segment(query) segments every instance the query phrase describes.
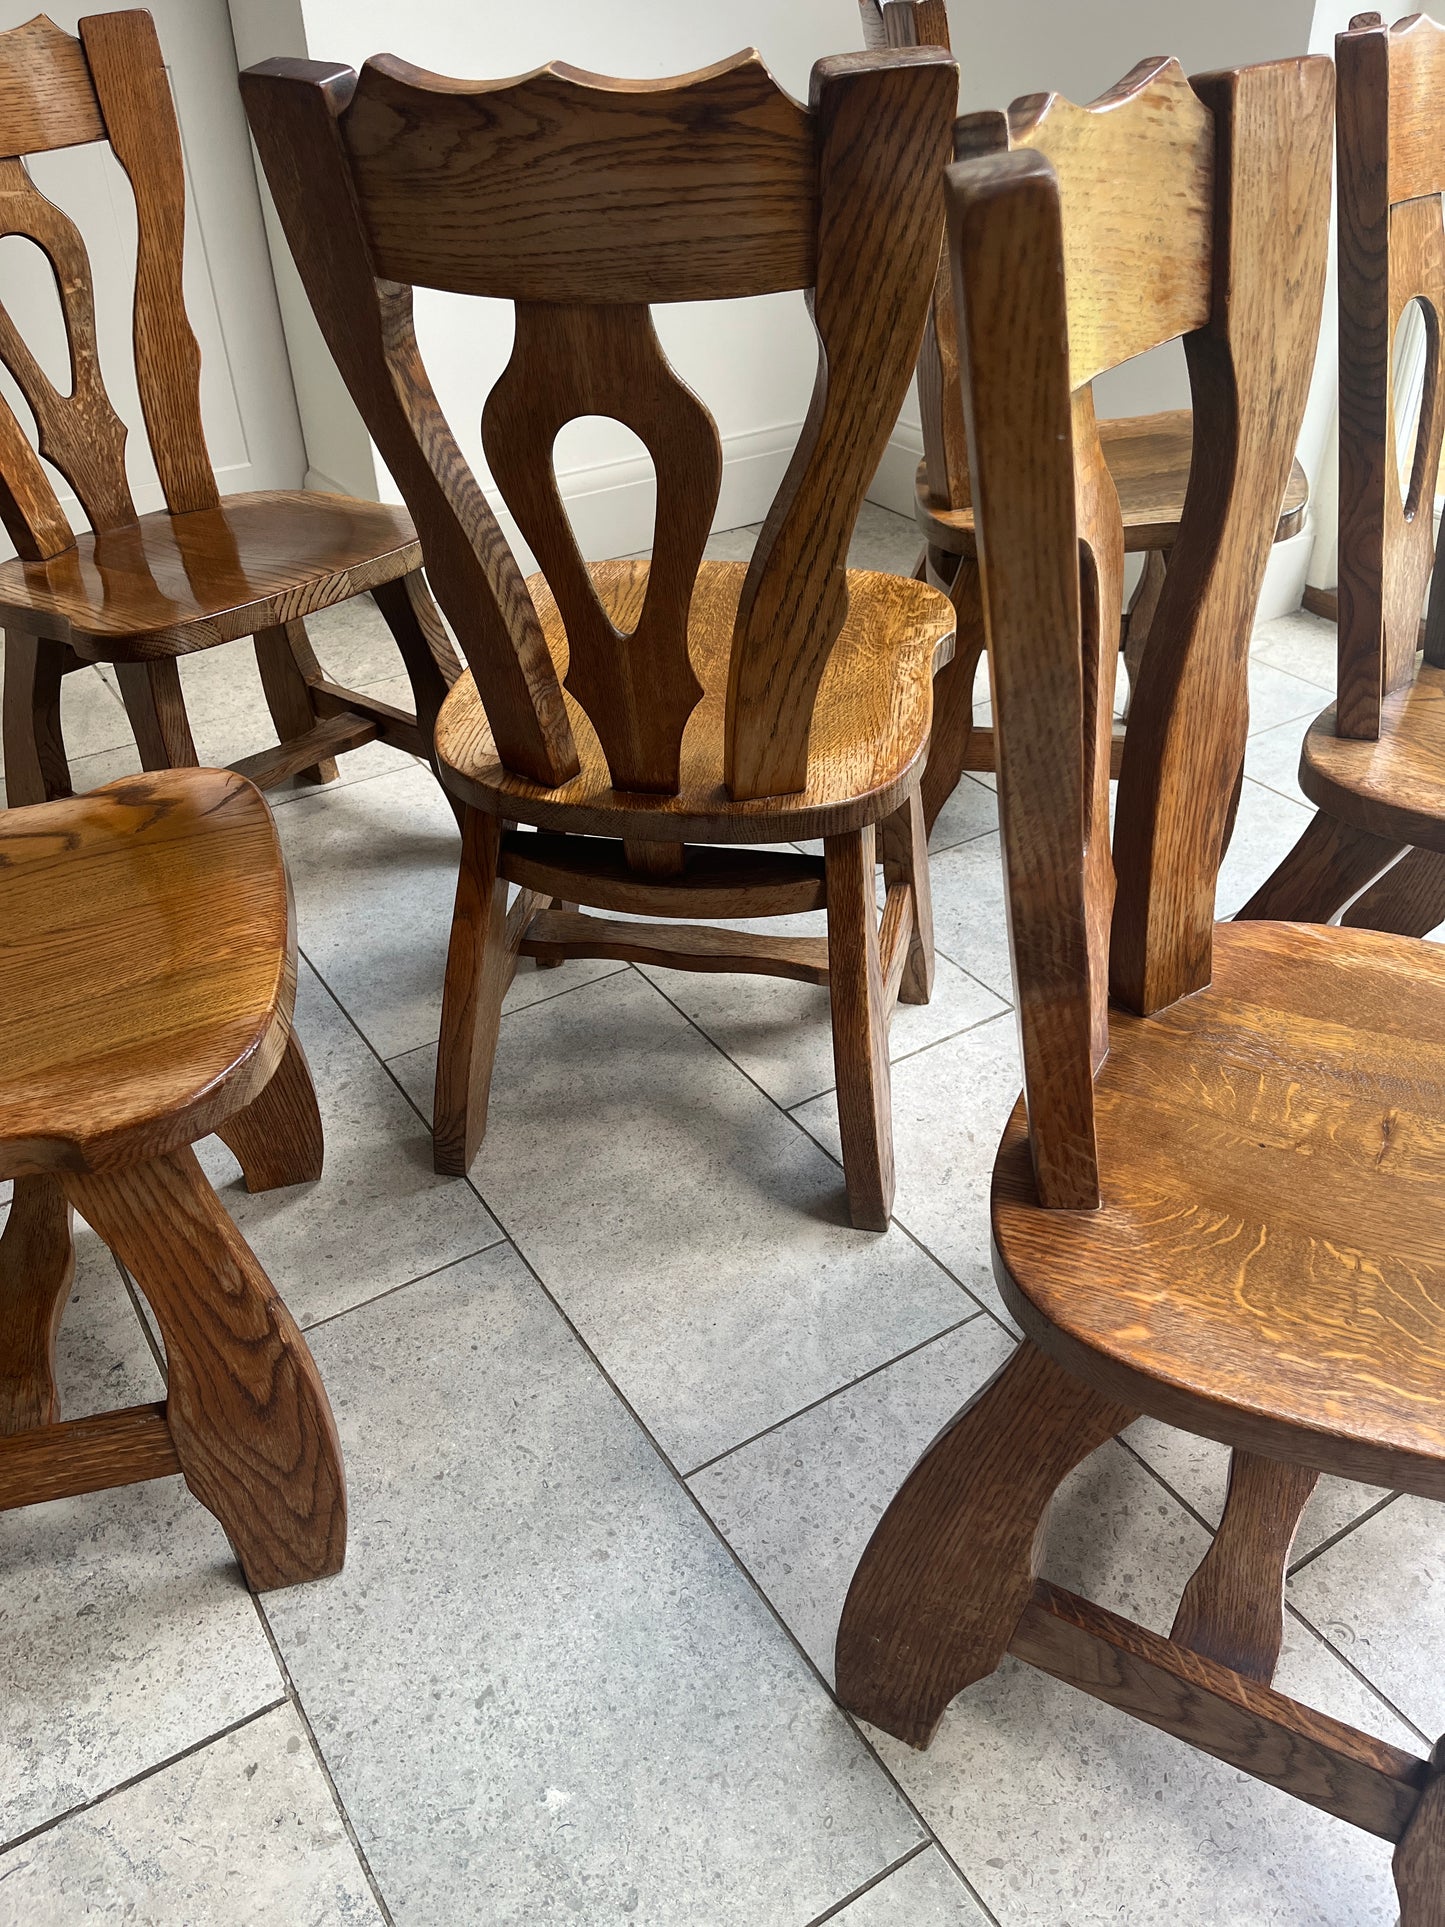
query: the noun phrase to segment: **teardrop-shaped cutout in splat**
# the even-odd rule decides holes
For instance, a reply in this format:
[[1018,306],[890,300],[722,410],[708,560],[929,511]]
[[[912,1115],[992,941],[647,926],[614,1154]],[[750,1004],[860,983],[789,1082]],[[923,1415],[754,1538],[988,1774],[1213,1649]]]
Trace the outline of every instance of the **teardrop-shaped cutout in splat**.
[[[624,556],[650,556],[655,542],[658,494],[656,470],[650,451],[637,433],[615,417],[593,414],[574,417],[559,429],[552,447],[552,464],[577,553],[588,563]],[[637,543],[637,531],[645,526],[648,535],[644,544]],[[636,628],[616,631],[625,637],[634,634]]]
[[1391,402],[1401,504],[1407,522],[1414,519],[1426,490],[1433,506],[1435,477],[1427,475],[1433,414],[1438,402],[1439,320],[1431,303],[1418,296],[1405,303],[1396,327],[1391,354]]

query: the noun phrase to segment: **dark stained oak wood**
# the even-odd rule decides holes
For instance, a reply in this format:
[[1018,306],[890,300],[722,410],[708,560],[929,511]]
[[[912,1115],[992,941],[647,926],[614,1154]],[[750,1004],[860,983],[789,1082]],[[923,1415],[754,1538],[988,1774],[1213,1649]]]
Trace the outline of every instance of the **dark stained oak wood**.
[[17,1180],[0,1240],[0,1436],[56,1422],[61,1415],[55,1376],[55,1341],[75,1271],[69,1208],[60,1184],[50,1175],[38,1175]]
[[288,1037],[280,1063],[263,1089],[242,1109],[233,1113],[217,1127],[217,1133],[240,1163],[247,1190],[253,1193],[320,1179],[324,1162],[324,1135],[315,1089],[302,1045],[293,1031]]
[[1364,891],[1345,911],[1340,920],[1345,926],[1373,929],[1424,938],[1445,921],[1445,853],[1427,847],[1412,849]]
[[162,1402],[119,1410],[74,1420],[48,1423],[0,1437],[0,1511],[174,1475],[182,1469]]
[[[426,601],[415,534],[405,513],[376,504],[283,492],[219,499],[201,422],[199,352],[183,296],[185,197],[180,137],[162,53],[149,13],[135,10],[89,16],[74,40],[42,17],[0,36],[0,234],[25,234],[41,248],[53,269],[70,349],[70,380],[53,384],[0,304],[0,355],[35,417],[35,447],[9,407],[0,402],[0,515],[19,555],[0,569],[0,617],[13,641],[7,653],[6,738],[12,804],[69,795],[70,781],[48,691],[60,673],[52,660],[61,646],[88,660],[121,664],[127,706],[146,768],[189,766],[196,761],[173,657],[255,632],[266,694],[286,745],[305,735],[315,715],[305,687],[319,676],[301,618],[370,587],[412,578],[412,596]],[[132,341],[143,423],[167,505],[164,511],[138,518],[126,477],[127,430],[106,393],[98,358],[91,268],[79,230],[30,180],[25,156],[90,140],[107,142],[127,177],[137,218]],[[248,764],[261,781],[327,773],[323,757],[308,767],[284,756]],[[41,457],[72,487],[90,527],[75,536]],[[439,694],[425,682],[416,691],[428,755]]]
[[1445,1786],[1439,1770],[1439,1741],[1431,1761],[1432,1773],[1396,1850],[1392,1866],[1401,1903],[1401,1927],[1445,1927]]
[[[754,51],[679,78],[627,83],[556,65],[510,81],[450,81],[383,55],[361,71],[273,60],[241,79],[262,162],[316,314],[359,409],[419,523],[429,574],[469,665],[436,720],[438,765],[463,810],[464,847],[446,979],[434,1114],[437,1168],[464,1172],[481,1144],[501,1005],[518,956],[643,958],[681,968],[801,975],[830,987],[853,1223],[882,1230],[893,1190],[886,1025],[894,1002],[927,998],[933,956],[921,819],[913,811],[932,726],[931,677],[952,648],[953,614],[935,587],[846,569],[847,541],[905,392],[922,333],[941,234],[940,181],[957,94],[957,69],[942,50],[919,48],[820,61],[805,108],[780,90]],[[819,341],[819,374],[801,436],[747,567],[701,560],[720,491],[721,452],[714,418],[666,361],[649,311],[655,302],[741,296],[804,289]],[[514,353],[482,410],[487,463],[541,570],[526,580],[438,408],[412,329],[412,283],[512,300]],[[583,560],[558,490],[551,448],[565,423],[594,412],[625,422],[650,450],[660,491],[657,536],[648,562]],[[702,917],[778,915],[801,905],[828,908],[829,942],[745,937],[700,924]],[[824,875],[735,850],[726,863],[690,846],[768,844],[823,836]],[[881,851],[887,884],[881,922],[876,899],[877,826],[898,818]],[[648,927],[578,914],[578,903],[658,919]],[[508,879],[523,893],[504,915]]]

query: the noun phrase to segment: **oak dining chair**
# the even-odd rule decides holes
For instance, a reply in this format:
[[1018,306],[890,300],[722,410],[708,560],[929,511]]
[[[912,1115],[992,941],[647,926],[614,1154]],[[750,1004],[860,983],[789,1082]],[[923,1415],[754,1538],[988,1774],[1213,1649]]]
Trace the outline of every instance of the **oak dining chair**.
[[[820,61],[806,108],[782,91],[754,51],[675,79],[627,83],[557,66],[495,84],[446,80],[384,55],[362,69],[274,61],[243,75],[243,92],[272,192],[319,321],[361,413],[418,521],[430,578],[470,665],[443,708],[436,739],[445,782],[465,806],[462,861],[446,977],[434,1117],[437,1168],[465,1172],[483,1137],[502,1000],[518,958],[614,957],[682,969],[777,974],[829,987],[847,1194],[855,1226],[885,1229],[894,1188],[887,1037],[894,1001],[927,1002],[933,975],[932,926],[919,788],[930,731],[932,673],[953,647],[948,600],[916,580],[845,568],[848,539],[913,371],[942,234],[941,191],[958,78],[946,52],[923,49]],[[721,485],[721,452],[715,420],[666,360],[649,305],[804,289],[820,341],[818,378],[797,447],[748,564],[702,560]],[[482,441],[490,469],[542,571],[526,579],[438,409],[411,330],[412,284],[513,301],[516,344],[483,412]],[[658,474],[658,515],[651,561],[582,561],[557,488],[551,444],[565,422],[591,413],[618,418],[645,442]],[[827,938],[761,935],[696,920],[757,918],[827,908]],[[821,857],[786,846],[822,837]]]
[[[128,777],[80,797],[0,811],[0,1005],[6,1016],[0,1063],[0,1175],[14,1184],[0,1242],[0,1511],[180,1473],[193,1493],[222,1523],[253,1589],[278,1587],[339,1571],[347,1541],[344,1473],[331,1409],[304,1337],[203,1174],[192,1145],[216,1131],[234,1153],[253,1192],[320,1177],[322,1129],[305,1056],[291,1026],[297,952],[289,886],[272,817],[258,789],[234,772],[193,770]],[[60,1414],[54,1347],[73,1276],[72,1207],[124,1264],[152,1310],[166,1351],[165,1401],[68,1420]]]
[[[952,595],[959,629],[954,661],[937,679],[934,739],[922,788],[926,824],[931,828],[963,772],[996,768],[992,727],[974,718],[974,689],[985,638],[979,594],[976,535],[969,481],[947,259],[940,266],[918,366],[918,395],[924,452],[916,474],[914,510],[925,542],[918,572]],[[1189,409],[1099,419],[1098,430],[1103,455],[1119,496],[1126,553],[1143,555],[1143,567],[1120,625],[1130,691],[1137,684],[1142,656],[1179,526],[1190,467],[1193,428]],[[951,45],[945,0],[858,0],[869,45]],[[1015,102],[1011,141],[1051,155],[1057,130],[1034,99]],[[1292,462],[1274,534],[1280,542],[1304,527],[1309,483],[1297,459]],[[1112,753],[1116,775],[1125,730],[1122,721],[1115,725]],[[1078,183],[1085,202],[1078,216],[1087,223],[1089,183]],[[1076,211],[1065,201],[1066,224]]]
[[[1445,29],[1423,14],[1411,15],[1386,30],[1378,14],[1362,14],[1336,39],[1339,377],[1338,651],[1336,700],[1311,724],[1302,748],[1298,784],[1317,811],[1296,844],[1239,915],[1324,923],[1341,912],[1345,925],[1423,936],[1445,920],[1445,560],[1435,558],[1434,511],[1445,417],[1440,328],[1445,313]],[[1401,317],[1416,302],[1424,320],[1426,368],[1413,448],[1397,448],[1394,350]],[[1434,566],[1435,577],[1423,637],[1420,614]]]
[[[1307,392],[1325,279],[1333,68],[1307,57],[1185,81],[1176,63],[1147,62],[1088,110],[1055,98],[1038,111],[1061,129],[1051,155],[1008,149],[1002,116],[966,120],[946,193],[999,756],[999,799],[1024,1086],[993,1168],[991,1211],[995,1275],[1023,1337],[1008,1363],[941,1433],[892,1500],[852,1579],[836,1644],[842,1704],[917,1747],[926,1746],[954,1695],[1013,1656],[1391,1842],[1405,1927],[1445,1922],[1445,1783],[1438,1766],[1300,1705],[1271,1686],[1282,1637],[1284,1564],[1297,1518],[1321,1470],[1445,1498],[1445,1237],[1438,1146],[1445,1135],[1445,956],[1418,942],[1376,932],[1212,919],[1221,836],[1246,735],[1251,624]],[[1049,1500],[1069,1471],[1140,1413],[1236,1448],[1225,1516],[1165,1638],[1037,1576]],[[1111,863],[1107,775],[1124,545],[1122,519],[1093,416],[1091,380],[1129,356],[1182,335],[1191,378],[1197,455],[1124,750]],[[1091,184],[1088,221],[1064,214],[1079,180]]]
[[[72,793],[60,718],[62,676],[89,663],[112,663],[145,769],[197,764],[178,668],[180,657],[250,635],[278,742],[236,765],[265,789],[294,776],[322,782],[335,774],[336,756],[377,738],[431,760],[435,716],[459,666],[425,585],[416,533],[403,509],[341,496],[291,490],[219,497],[202,427],[199,351],[186,314],[182,288],[185,194],[179,128],[152,16],[137,9],[83,18],[74,39],[42,15],[0,36],[0,235],[26,236],[49,260],[63,312],[71,362],[68,393],[56,387],[2,305],[0,357],[35,419],[35,447],[0,396],[0,519],[18,555],[0,566],[0,624],[4,630],[4,754],[7,797],[16,806]],[[147,437],[167,506],[139,515],[126,472],[127,429],[109,400],[98,358],[93,275],[81,231],[32,181],[25,158],[88,143],[106,143],[131,183],[137,231],[133,324],[134,368]],[[403,657],[415,697],[415,716],[328,680],[313,654],[303,618],[370,589]],[[90,526],[76,535],[43,463],[64,477]]]

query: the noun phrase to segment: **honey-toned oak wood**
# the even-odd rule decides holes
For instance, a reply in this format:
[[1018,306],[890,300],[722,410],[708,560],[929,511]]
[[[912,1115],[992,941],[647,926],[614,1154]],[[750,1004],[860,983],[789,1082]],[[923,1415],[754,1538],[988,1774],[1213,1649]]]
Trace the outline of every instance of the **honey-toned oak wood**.
[[[303,616],[368,589],[408,580],[412,599],[427,603],[415,533],[403,511],[337,497],[280,492],[219,499],[201,424],[199,351],[183,304],[184,178],[179,129],[151,15],[137,10],[90,16],[74,40],[42,17],[0,36],[0,234],[25,234],[49,257],[65,322],[71,362],[69,382],[53,384],[0,304],[0,355],[35,419],[34,447],[11,409],[0,400],[0,517],[19,554],[0,568],[0,622],[6,626],[6,761],[11,805],[68,795],[70,786],[53,694],[62,668],[81,660],[114,662],[146,768],[189,766],[196,760],[174,657],[254,633],[263,684],[284,748],[303,740],[319,754],[298,764],[288,752],[246,766],[265,783],[301,773],[319,781],[334,773],[329,756],[356,743],[314,738],[318,710],[309,690],[322,678],[305,636]],[[89,140],[107,142],[128,178],[137,220],[132,353],[143,422],[166,501],[166,510],[138,517],[126,478],[127,428],[107,395],[98,361],[91,267],[79,231],[67,215],[33,186],[24,157]],[[439,693],[404,646],[428,754]],[[89,527],[74,534],[41,457],[71,485]]]
[[[1400,873],[1351,907],[1350,921],[1419,934],[1445,920],[1445,883],[1431,854],[1445,850],[1445,773],[1441,656],[1420,613],[1435,562],[1433,509],[1445,423],[1440,320],[1445,311],[1445,168],[1437,133],[1445,121],[1445,29],[1421,13],[1387,27],[1368,13],[1337,38],[1340,392],[1339,397],[1338,665],[1336,701],[1310,726],[1301,752],[1300,786],[1320,812],[1264,888],[1264,896],[1295,901],[1301,916],[1324,922],[1343,910],[1357,888],[1347,867],[1334,876],[1319,874],[1320,822],[1421,850],[1403,861]],[[1401,315],[1418,300],[1425,322],[1425,373],[1414,451],[1397,449],[1394,350]],[[1445,607],[1437,582],[1430,595],[1434,625]]]
[[[1194,81],[1213,128],[1212,235],[1206,311],[1190,309],[1200,258],[1186,196],[1162,222],[1136,287],[1068,249],[1062,181],[1043,154],[1011,151],[959,163],[948,178],[950,249],[999,759],[999,806],[1025,1083],[995,1163],[990,1217],[996,1277],[1025,1338],[1008,1364],[926,1452],[884,1514],[853,1577],[837,1637],[837,1680],[844,1705],[924,1746],[953,1695],[1012,1655],[1325,1811],[1401,1845],[1396,1867],[1404,1927],[1440,1920],[1442,1848],[1432,1765],[1297,1704],[1267,1685],[1279,1650],[1285,1559],[1300,1511],[1322,1470],[1445,1498],[1445,1238],[1439,1206],[1445,1126],[1445,965],[1435,947],[1373,931],[1254,920],[1213,927],[1209,909],[1244,746],[1248,638],[1304,401],[1324,279],[1332,74],[1328,63],[1306,58]],[[1061,1478],[1139,1411],[1236,1448],[1228,1506],[1167,1639],[1035,1578],[1044,1514]],[[1113,353],[1182,327],[1193,389],[1196,460],[1126,734],[1112,864],[1106,786],[1124,532],[1097,435],[1075,316]],[[1094,235],[1140,233],[1112,209],[1147,204],[1154,181],[1193,180],[1156,148],[1198,150],[1190,116],[1126,116],[1105,141],[1116,172],[1091,174]],[[1365,886],[1399,846],[1356,848]]]
[[[0,1173],[15,1183],[0,1246],[0,1509],[172,1473],[177,1469],[227,1529],[253,1586],[276,1586],[338,1570],[345,1544],[345,1483],[329,1406],[305,1341],[203,1176],[191,1145],[215,1129],[233,1146],[252,1190],[318,1175],[321,1164],[320,1120],[305,1058],[291,1028],[296,954],[289,888],[273,823],[259,791],[230,771],[172,771],[116,782],[84,797],[0,811],[0,1002],[6,1011],[6,1049],[0,1056]],[[169,1390],[164,1405],[65,1423],[56,1391],[52,1351],[73,1268],[70,1208],[74,1205],[110,1246],[151,1302],[165,1344]]]
[[[430,577],[469,664],[436,722],[445,783],[464,808],[464,848],[448,962],[434,1116],[438,1168],[465,1171],[481,1142],[502,1000],[520,955],[548,967],[570,957],[624,958],[686,969],[768,972],[829,987],[850,1206],[855,1225],[884,1229],[893,1191],[886,1026],[896,1000],[924,1001],[932,984],[931,918],[918,794],[932,726],[932,677],[954,645],[948,601],[926,583],[846,569],[847,541],[910,379],[942,233],[940,188],[958,86],[946,52],[916,48],[820,61],[806,107],[784,94],[753,51],[675,80],[613,81],[560,65],[502,82],[451,81],[382,55],[361,71],[276,60],[243,75],[243,92],[269,182],[318,319],[359,408],[418,522]],[[804,290],[819,340],[819,376],[800,439],[747,566],[701,559],[718,498],[722,458],[714,418],[669,365],[652,324],[653,303]],[[488,465],[541,569],[526,580],[436,404],[411,326],[412,283],[511,299],[517,312],[513,355],[481,414]],[[594,412],[622,420],[650,450],[660,491],[657,536],[648,561],[585,561],[561,502],[551,450],[565,423]],[[709,927],[707,917],[751,918],[824,908],[829,938],[769,938]],[[817,837],[827,846],[823,863],[745,847]]]

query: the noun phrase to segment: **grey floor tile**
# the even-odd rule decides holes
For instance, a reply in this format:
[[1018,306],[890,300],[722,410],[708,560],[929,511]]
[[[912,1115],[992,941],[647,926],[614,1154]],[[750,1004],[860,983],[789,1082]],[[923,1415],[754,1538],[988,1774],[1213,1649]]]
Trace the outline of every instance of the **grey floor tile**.
[[[989,1250],[988,1199],[992,1168],[1002,1130],[1021,1088],[1016,1026],[1011,1012],[894,1065],[892,1079],[893,1124],[897,1181],[894,1215],[982,1302],[1006,1317],[993,1280]],[[839,1152],[836,1097],[831,1093],[798,1108],[793,1114],[835,1157]]]
[[[8,1512],[0,1525],[0,1841],[9,1840],[102,1793],[281,1697],[284,1684],[220,1526],[176,1477]],[[77,1232],[77,1277],[60,1335],[58,1357],[63,1416],[72,1417],[163,1397],[162,1381],[114,1260],[83,1226]],[[0,1862],[0,1895],[9,1892]]]
[[[1225,1500],[1231,1454],[1228,1447],[1211,1440],[1199,1438],[1150,1418],[1138,1419],[1126,1436],[1135,1450],[1181,1498],[1212,1525],[1218,1524]],[[1322,1477],[1302,1516],[1292,1551],[1292,1562],[1297,1564],[1338,1533],[1349,1527],[1389,1495],[1387,1489],[1362,1485],[1328,1475]]]
[[[437,1040],[442,988],[460,848],[455,819],[430,770],[410,760],[406,770],[299,799],[278,816],[295,894],[301,948],[379,1054],[388,1058]],[[539,972],[524,960],[508,995],[508,1010],[626,967],[605,960],[568,962],[556,970]]]
[[252,1195],[245,1191],[232,1154],[214,1137],[200,1149],[203,1167],[299,1323],[306,1326],[494,1243],[502,1235],[468,1183],[434,1173],[430,1133],[315,975],[303,963],[298,983],[297,1020],[318,1093],[326,1139],[325,1169],[320,1181]]
[[1258,734],[1291,721],[1299,721],[1301,733],[1323,706],[1319,686],[1278,666],[1257,654],[1251,658],[1249,673],[1249,728],[1251,734]]
[[910,1469],[945,1424],[1010,1356],[1017,1342],[981,1315],[692,1476],[690,1487],[824,1676],[833,1679],[836,1628],[846,1588],[876,1524]]
[[1216,899],[1216,914],[1222,918],[1232,917],[1291,850],[1313,816],[1313,810],[1245,778],[1233,837],[1219,872]]
[[[847,1226],[841,1171],[635,971],[517,1013],[502,1025],[487,1136],[472,1174],[484,1198],[680,1470],[687,1471],[969,1315],[973,1304],[914,1243],[895,1230],[881,1236]],[[408,1067],[423,1092],[431,1074],[420,1052]]]
[[1335,624],[1301,610],[1258,625],[1252,647],[1252,655],[1259,661],[1288,672],[1332,694],[1336,683],[1337,655],[1337,633]]
[[1297,719],[1251,736],[1247,745],[1245,763],[1246,775],[1261,785],[1311,809],[1297,782],[1301,750],[1307,727]]
[[77,1922],[122,1921],[148,1927],[365,1927],[382,1919],[295,1709],[282,1705],[0,1857],[0,1913],[29,1927],[71,1927]]
[[939,1850],[931,1847],[919,1853],[834,1917],[844,1927],[983,1927],[986,1918]]
[[1445,1641],[1445,1517],[1438,1503],[1402,1495],[1302,1569],[1290,1583],[1290,1598],[1403,1713],[1433,1738],[1445,1732],[1445,1683],[1438,1660]]
[[1007,1002],[1013,997],[999,837],[996,830],[944,850],[931,857],[936,948]]
[[965,772],[940,811],[929,840],[930,851],[935,854],[955,845],[998,830],[997,797],[991,774],[976,775]]
[[804,1923],[845,1897],[920,1838],[916,1824],[741,1574],[513,1254],[501,1247],[327,1326],[317,1354],[336,1401],[352,1499],[348,1566],[334,1581],[269,1596],[265,1607],[365,1852],[399,1922],[497,1926],[565,1919],[651,1923]]
[[[642,972],[779,1104],[790,1107],[833,1088],[835,1081],[829,996],[827,989],[784,979],[662,970],[646,965]],[[889,1032],[890,1056],[899,1058],[988,1019],[1005,1007],[999,998],[947,959],[938,958],[932,997],[927,1005],[897,1004]],[[772,919],[774,926],[814,924],[818,935],[826,934],[826,917],[821,911],[808,919]]]
[[371,595],[363,594],[306,617],[307,631],[316,654],[330,680],[357,690],[400,678],[409,694],[396,704],[409,710],[415,708],[400,651]]
[[[927,1754],[915,1753],[884,1735],[874,1735],[883,1757],[983,1900],[1007,1927],[1175,1926],[1182,1921],[1218,1927],[1339,1927],[1342,1922],[1392,1924],[1395,1914],[1389,1847],[1010,1659],[996,1673],[958,1697]],[[1167,1630],[1182,1585],[1204,1548],[1205,1535],[1122,1448],[1111,1444],[1085,1463],[1062,1489],[1050,1520],[1043,1564],[1048,1577],[1156,1628]],[[1283,1691],[1404,1746],[1413,1738],[1310,1632],[1290,1618],[1277,1684]]]
[[865,501],[862,505],[848,553],[849,568],[875,570],[912,576],[923,547],[923,539],[913,519],[898,514],[872,502]]

